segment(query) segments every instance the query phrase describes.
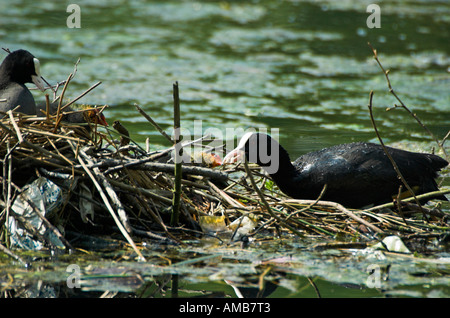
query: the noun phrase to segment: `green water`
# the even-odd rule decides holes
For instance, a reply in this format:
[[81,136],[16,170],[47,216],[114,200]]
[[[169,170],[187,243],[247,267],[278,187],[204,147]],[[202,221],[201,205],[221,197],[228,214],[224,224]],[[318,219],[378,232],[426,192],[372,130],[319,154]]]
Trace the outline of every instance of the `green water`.
[[[152,148],[168,147],[166,141],[133,107],[136,102],[170,134],[173,120],[172,85],[177,80],[180,86],[182,128],[195,131],[196,120],[201,120],[201,131],[214,129],[225,134],[225,129],[254,128],[279,129],[281,142],[294,158],[306,152],[335,144],[354,141],[377,141],[368,113],[369,91],[374,90],[374,113],[381,135],[386,143],[410,150],[431,151],[436,144],[424,129],[414,121],[408,113],[400,109],[384,112],[398,102],[389,92],[384,75],[374,60],[367,41],[377,49],[383,66],[390,71],[391,83],[398,95],[440,141],[450,128],[450,41],[450,6],[448,1],[399,1],[381,2],[381,28],[369,29],[366,24],[368,1],[121,1],[79,1],[81,12],[81,28],[68,28],[66,22],[69,15],[66,11],[69,1],[50,1],[0,0],[0,46],[13,50],[21,48],[27,49],[40,59],[42,74],[51,84],[65,80],[72,71],[77,58],[81,59],[77,73],[66,94],[66,98],[75,98],[99,80],[103,83],[80,101],[87,104],[108,105],[105,115],[110,123],[119,120],[127,127],[135,141],[143,144],[148,137]],[[278,283],[280,297],[312,297],[316,295],[304,276],[316,276],[323,296],[382,296],[384,291],[341,287],[345,282],[364,286],[366,262],[360,263],[351,257],[304,254],[298,249],[287,246],[286,251],[293,251],[294,263],[289,270],[282,268],[283,275],[269,274],[268,278]],[[397,274],[382,290],[407,296],[434,297],[448,296],[448,266],[407,263],[409,270]],[[234,271],[240,273],[235,279],[245,284],[248,278],[256,279],[263,271],[244,259],[245,253],[237,253],[241,272],[232,266],[234,262],[213,263],[210,273],[207,267],[190,267],[184,271],[152,272],[142,266],[141,274],[164,279],[164,275],[180,275],[180,285],[185,274],[189,288],[196,290],[196,284],[208,284],[199,288],[231,292],[232,288],[223,282],[224,275]],[[51,263],[46,265],[58,272],[49,281],[64,282],[67,275],[64,270],[70,261],[63,258],[61,266]],[[358,275],[339,277],[338,258]],[[447,249],[441,248],[437,257],[448,257]],[[25,280],[34,281],[32,271],[23,276]],[[277,257],[261,246],[266,253],[261,258]],[[110,262],[101,263],[101,257],[94,262],[101,268]],[[187,273],[193,269],[207,271],[195,274]],[[34,92],[36,99],[43,100],[42,94]],[[317,266],[322,256],[325,267]],[[7,54],[1,51],[0,59]],[[3,283],[8,278],[2,274]]]
[[[255,242],[250,248],[243,248],[238,244],[218,244],[217,240],[190,241],[181,246],[166,246],[153,243],[148,244],[141,250],[148,262],[137,262],[131,249],[108,249],[86,252],[79,250],[72,254],[63,254],[40,252],[17,252],[20,256],[31,264],[29,268],[13,264],[4,256],[0,258],[1,286],[10,291],[14,286],[14,297],[34,296],[69,297],[97,297],[106,292],[123,297],[134,295],[141,297],[204,297],[235,298],[241,293],[246,296],[256,297],[262,280],[265,291],[260,296],[285,298],[308,297],[446,297],[450,295],[449,276],[449,254],[442,248],[437,248],[434,257],[420,257],[397,254],[383,255],[376,252],[366,252],[360,249],[334,250],[319,250],[313,247],[318,241],[301,240],[284,239],[280,240]],[[80,287],[72,289],[70,284],[79,281]],[[76,266],[79,271],[77,277],[75,270],[68,266]]]
[[67,94],[67,98],[74,98],[99,80],[102,84],[80,101],[87,104],[109,105],[106,115],[111,122],[120,118],[139,143],[149,136],[155,144],[164,144],[163,138],[135,111],[133,104],[138,103],[169,132],[172,122],[172,83],[178,80],[182,102],[182,127],[193,130],[194,119],[201,119],[204,131],[209,128],[262,127],[280,129],[280,137],[293,156],[333,144],[358,140],[375,140],[367,108],[369,92],[375,90],[374,105],[382,136],[389,142],[410,140],[415,141],[429,141],[429,137],[404,111],[398,110],[385,113],[384,109],[397,102],[388,91],[384,76],[373,59],[367,42],[371,42],[379,52],[383,64],[391,73],[392,84],[402,99],[424,122],[437,137],[443,138],[450,127],[449,104],[449,5],[445,2],[398,1],[381,7],[381,29],[367,29],[367,1],[349,1],[339,5],[334,1],[249,1],[244,4],[238,1],[158,1],[83,1],[81,5],[81,28],[69,29],[66,25],[66,2],[3,1],[0,7],[5,14],[0,23],[1,47],[29,49],[41,60],[43,76],[52,83],[65,80],[77,59],[81,58],[77,74]]

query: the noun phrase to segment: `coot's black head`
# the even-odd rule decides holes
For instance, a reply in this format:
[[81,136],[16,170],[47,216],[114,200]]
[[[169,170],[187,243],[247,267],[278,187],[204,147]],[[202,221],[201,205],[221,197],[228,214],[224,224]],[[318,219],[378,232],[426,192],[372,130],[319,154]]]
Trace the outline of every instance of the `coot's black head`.
[[13,52],[9,53],[0,66],[0,80],[3,82],[7,81],[12,82],[16,82],[20,84],[30,83],[34,83],[40,90],[44,91],[44,83],[41,76],[40,71],[40,63],[38,59],[34,57],[31,53],[25,50],[18,50]]
[[223,161],[223,164],[229,164],[243,159],[244,153],[248,162],[255,163],[262,167],[270,174],[274,174],[278,172],[280,167],[283,165],[291,164],[288,154],[275,139],[268,135],[263,133],[259,133],[249,132],[244,135],[235,149],[226,155]]

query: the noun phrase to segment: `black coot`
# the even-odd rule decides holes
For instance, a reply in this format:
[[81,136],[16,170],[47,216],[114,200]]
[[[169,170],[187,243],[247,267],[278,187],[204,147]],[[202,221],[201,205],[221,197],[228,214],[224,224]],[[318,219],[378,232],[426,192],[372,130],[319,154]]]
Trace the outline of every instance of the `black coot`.
[[[29,90],[25,85],[25,83],[34,83],[42,92],[44,89],[44,83],[41,77],[39,60],[26,50],[18,50],[8,54],[0,66],[0,111],[6,112],[19,106],[16,111],[27,114],[32,115],[36,114],[36,105],[33,96]],[[4,114],[0,114],[0,118],[4,116]]]
[[[42,116],[46,108],[46,105],[42,103],[37,107],[32,94],[24,83],[33,83],[42,91],[44,91],[44,82],[40,74],[40,61],[29,52],[25,50],[18,50],[8,54],[0,66],[0,112],[6,112],[13,109],[24,114]],[[70,108],[65,108],[64,113],[63,120],[72,123],[83,123],[88,122],[101,124],[107,126],[104,115],[97,110],[75,111]],[[50,111],[52,115],[56,114],[58,103],[54,103],[50,105]],[[5,115],[0,113],[0,119]]]
[[[402,184],[389,159],[380,145],[376,144],[359,142],[339,145],[306,154],[300,157],[292,164],[286,150],[275,140],[266,134],[256,133],[247,133],[242,138],[237,148],[230,152],[223,160],[223,164],[235,162],[245,154],[248,161],[256,163],[265,169],[274,181],[285,194],[297,199],[317,199],[325,184],[327,188],[321,200],[334,201],[351,208],[358,208],[390,202],[396,197]],[[393,158],[407,182],[416,195],[438,190],[435,180],[438,171],[447,166],[448,162],[440,157],[432,154],[416,153],[387,147],[387,151]],[[441,195],[436,199],[447,200],[445,196]]]

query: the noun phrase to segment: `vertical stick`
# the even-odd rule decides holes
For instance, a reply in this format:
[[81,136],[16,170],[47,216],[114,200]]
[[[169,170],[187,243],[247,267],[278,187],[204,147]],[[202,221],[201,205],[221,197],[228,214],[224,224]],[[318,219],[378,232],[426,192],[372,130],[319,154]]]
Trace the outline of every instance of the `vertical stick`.
[[60,100],[59,100],[56,114],[55,123],[55,127],[53,131],[53,133],[56,133],[56,131],[62,119],[61,110],[62,112],[62,104],[65,92],[69,83],[72,78],[72,73],[71,73],[68,78],[64,85],[62,92],[60,96]]
[[[373,104],[372,105],[373,95],[373,90],[371,90],[369,96],[369,106],[368,104],[369,112],[370,116],[373,127],[377,137],[382,147],[384,152],[390,161],[397,175],[400,180],[411,194],[414,198],[422,213],[425,219],[428,221],[427,217],[424,212],[421,205],[414,192],[410,187],[406,180],[400,171],[396,163],[392,157],[387,150],[387,149],[378,131],[374,118],[372,110]],[[402,210],[399,210],[399,214],[400,214],[404,222],[408,225],[408,224],[401,211]]]
[[[47,94],[45,94],[46,104],[46,121],[49,122],[50,120],[50,106],[49,95]],[[37,114],[38,117],[43,114]]]
[[181,146],[180,125],[180,103],[179,96],[178,81],[173,84],[174,111],[174,132],[175,154],[174,158],[175,164],[175,169],[174,173],[175,177],[174,186],[174,193],[173,197],[172,206],[171,225],[174,226],[178,223],[179,219],[179,212],[181,193],[181,186],[182,164],[182,154],[183,150]]
[[174,298],[178,298],[178,289],[179,283],[178,285],[179,279],[177,278],[179,278],[177,274],[173,275],[172,276],[172,280],[171,293],[171,297]]
[[[7,175],[6,174],[6,170],[5,168],[7,165],[8,173],[8,177],[3,180],[7,182],[7,187],[5,190],[5,184],[3,190],[6,191],[7,196],[3,196],[6,197],[6,209],[5,207],[6,213],[6,224],[8,224],[10,215],[11,205],[11,193],[12,171],[12,155],[10,152],[10,142],[7,138],[6,142],[7,148],[7,154],[4,159],[3,166],[3,176]],[[9,230],[7,226],[4,227],[6,236],[5,239],[5,243],[6,241],[8,248],[10,245],[10,235]]]

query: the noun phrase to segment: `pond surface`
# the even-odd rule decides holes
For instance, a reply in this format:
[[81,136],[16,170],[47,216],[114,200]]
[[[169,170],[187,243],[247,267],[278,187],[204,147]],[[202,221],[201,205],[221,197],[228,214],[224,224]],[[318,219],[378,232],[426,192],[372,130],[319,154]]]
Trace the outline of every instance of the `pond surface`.
[[286,238],[282,240],[256,241],[245,249],[239,244],[219,244],[218,240],[185,241],[182,246],[166,246],[153,243],[143,244],[140,249],[148,261],[137,262],[131,249],[118,246],[116,250],[88,251],[79,248],[75,253],[58,255],[46,252],[20,253],[22,259],[29,261],[29,267],[10,264],[4,256],[0,262],[4,288],[15,286],[15,297],[94,297],[111,295],[121,297],[136,295],[140,297],[216,297],[220,298],[253,297],[314,297],[448,297],[450,293],[450,254],[441,247],[430,257],[419,257],[411,254],[383,253],[369,249],[320,249],[317,239],[294,240]]
[[[383,66],[390,71],[391,84],[401,99],[440,141],[450,128],[450,7],[447,1],[393,1],[381,4],[381,28],[368,28],[366,22],[369,15],[365,10],[372,1],[135,1],[113,0],[80,2],[82,28],[67,28],[67,2],[13,0],[0,2],[0,46],[14,50],[24,47],[40,59],[42,75],[51,83],[64,81],[73,70],[76,59],[81,58],[76,75],[65,96],[72,100],[98,81],[103,83],[81,99],[82,104],[108,105],[105,115],[110,123],[120,120],[136,142],[143,144],[148,137],[151,147],[156,149],[169,146],[163,137],[135,110],[134,103],[138,104],[170,134],[173,121],[172,85],[177,80],[180,86],[182,128],[189,132],[220,131],[224,138],[233,139],[249,128],[278,129],[281,142],[294,158],[309,151],[340,143],[356,141],[377,141],[368,112],[369,92],[374,91],[374,115],[382,138],[388,144],[415,151],[439,151],[432,137],[403,109],[384,111],[398,102],[389,92],[385,77],[373,58],[368,42],[376,48]],[[5,257],[1,258],[2,270],[14,273],[16,281],[26,281],[31,284],[41,280],[66,286],[68,264],[79,264],[87,281],[84,293],[111,291],[136,293],[145,296],[168,297],[175,279],[179,296],[216,295],[233,295],[235,290],[228,281],[250,287],[258,287],[258,278],[271,266],[263,278],[277,286],[270,296],[287,297],[317,297],[317,292],[306,276],[313,280],[321,296],[379,297],[385,295],[421,297],[450,297],[449,284],[448,245],[439,247],[431,260],[425,261],[404,257],[393,257],[377,261],[388,277],[379,288],[367,288],[367,267],[374,262],[349,251],[314,252],[307,243],[290,240],[284,244],[269,242],[248,250],[224,246],[212,248],[196,243],[185,249],[170,247],[165,251],[149,246],[146,253],[155,253],[152,265],[127,261],[124,255],[94,255],[79,253],[56,257],[43,254],[41,270],[12,268]],[[106,286],[94,279],[96,274],[117,277],[131,272],[123,287],[116,279]],[[177,267],[156,265],[180,262],[190,255],[193,259],[210,256],[195,263]],[[226,135],[226,129],[243,129],[236,135]],[[257,263],[271,259],[279,260],[270,265]],[[443,185],[449,185],[447,168]],[[44,100],[42,95],[34,91],[36,99]],[[9,277],[2,273],[3,286]]]

